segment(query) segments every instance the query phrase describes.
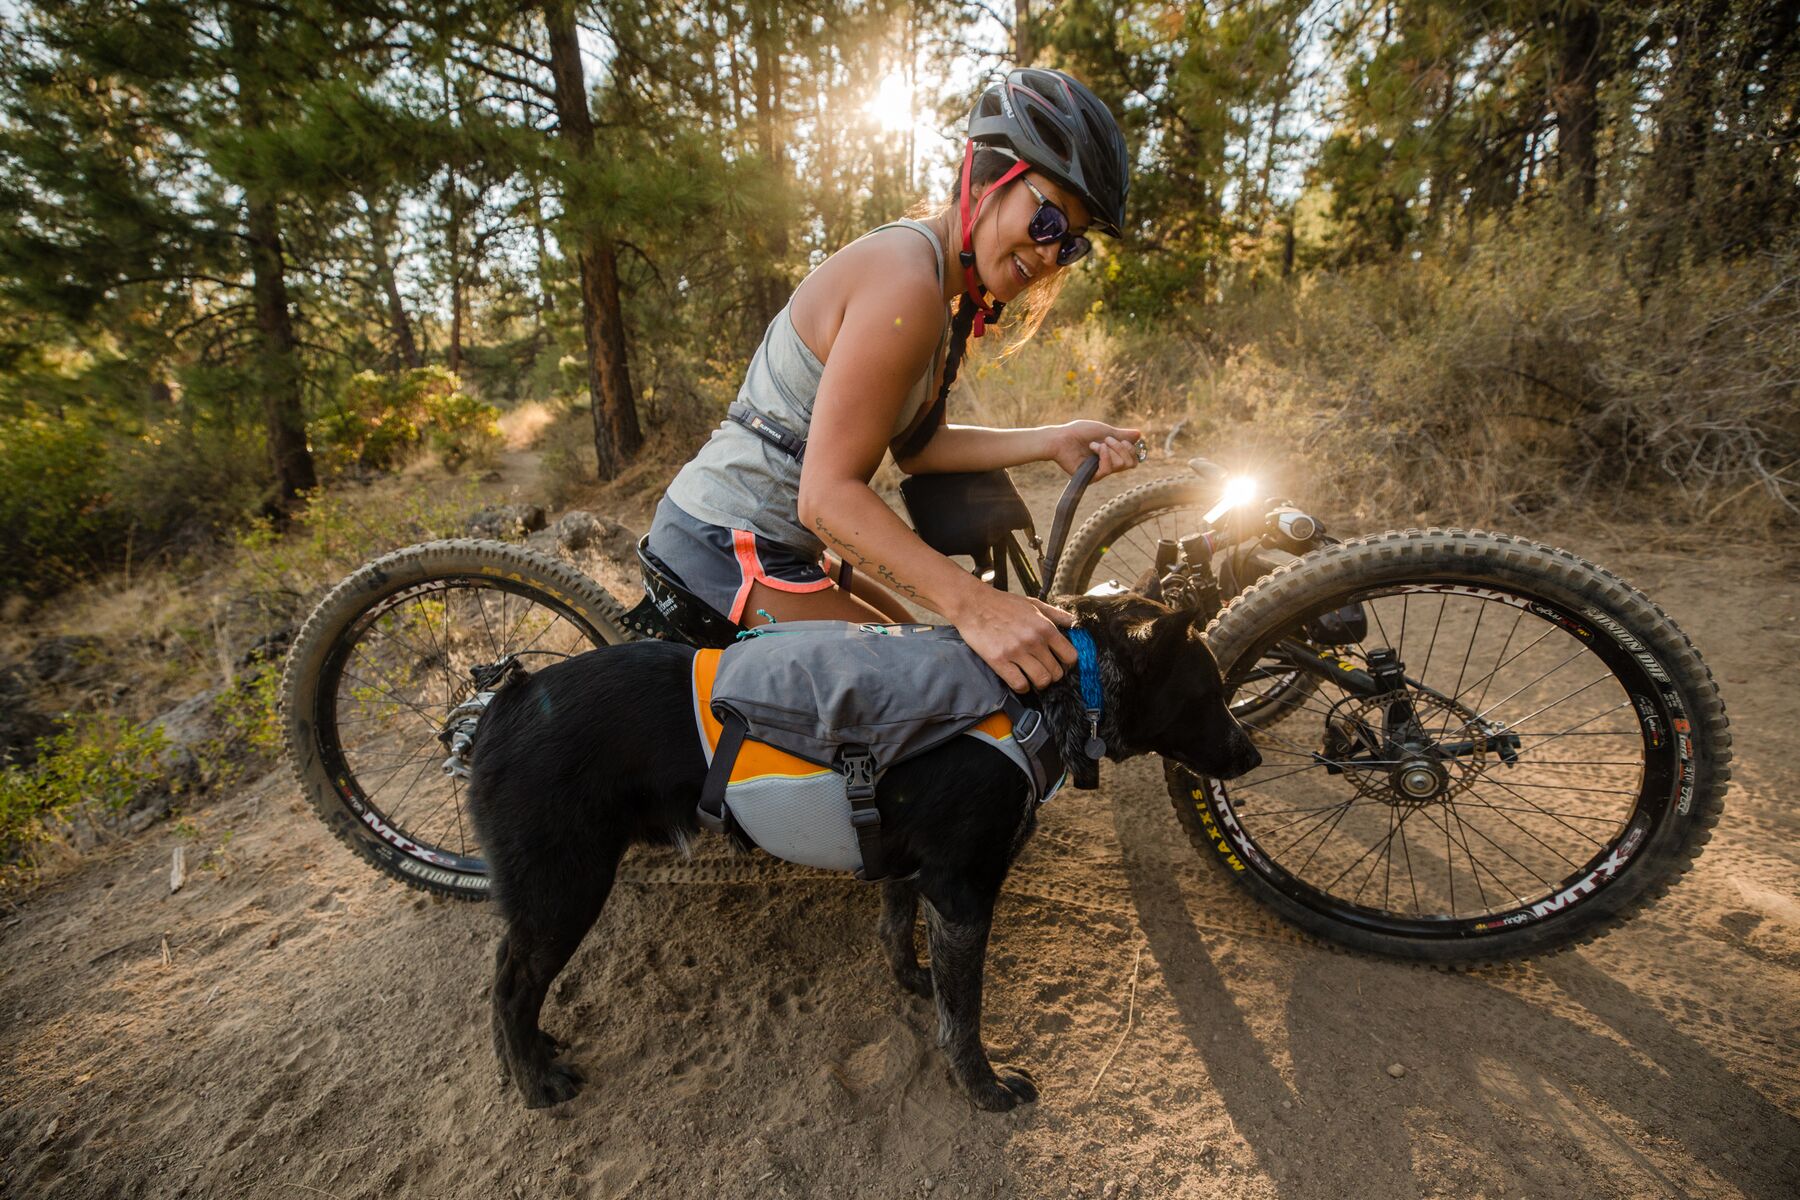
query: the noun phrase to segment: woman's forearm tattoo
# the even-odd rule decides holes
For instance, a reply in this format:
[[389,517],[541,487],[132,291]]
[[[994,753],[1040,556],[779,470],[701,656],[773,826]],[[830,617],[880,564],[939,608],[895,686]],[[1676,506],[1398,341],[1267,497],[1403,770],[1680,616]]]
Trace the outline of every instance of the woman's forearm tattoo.
[[853,543],[831,530],[822,518],[815,518],[814,528],[823,539],[835,545],[849,558],[853,559],[852,566],[875,574],[891,590],[921,604],[929,605],[928,601],[912,586],[900,580],[889,567],[871,559]]

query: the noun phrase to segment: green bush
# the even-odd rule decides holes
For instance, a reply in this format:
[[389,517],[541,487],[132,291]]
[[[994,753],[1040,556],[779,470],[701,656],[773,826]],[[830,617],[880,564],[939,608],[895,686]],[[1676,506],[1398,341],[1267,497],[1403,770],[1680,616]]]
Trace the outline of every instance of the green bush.
[[430,444],[445,466],[453,470],[467,461],[489,462],[499,449],[501,438],[498,422],[499,410],[456,390],[428,393],[425,404],[425,414]]
[[359,372],[347,381],[330,410],[311,423],[310,437],[321,466],[329,471],[382,471],[394,469],[428,443],[451,469],[470,459],[485,459],[499,449],[498,409],[462,393],[459,377],[439,365],[384,375],[373,371]]
[[107,541],[123,535],[128,525],[119,508],[113,505],[105,436],[79,417],[56,420],[39,413],[0,422],[0,594],[16,591],[44,591],[67,583],[98,556]]
[[118,812],[162,774],[157,758],[167,743],[162,730],[113,715],[93,714],[77,718],[67,729],[37,742],[38,758],[29,768],[10,764],[0,769],[0,870],[16,873],[17,865],[47,833],[47,821],[55,817],[70,818],[82,809]]

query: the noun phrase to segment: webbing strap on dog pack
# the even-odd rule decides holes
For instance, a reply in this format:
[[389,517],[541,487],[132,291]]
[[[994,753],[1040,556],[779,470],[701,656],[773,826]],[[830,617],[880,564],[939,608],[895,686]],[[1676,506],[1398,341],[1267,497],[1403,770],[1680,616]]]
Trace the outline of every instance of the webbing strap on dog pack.
[[732,767],[747,735],[747,726],[738,716],[727,714],[722,722],[722,731],[703,785],[697,809],[697,815],[701,825],[710,831],[731,835],[728,810],[725,805],[725,795]]
[[839,756],[838,769],[844,774],[846,791],[850,806],[850,822],[856,836],[863,865],[856,878],[866,882],[878,881],[887,877],[882,849],[879,812],[875,803],[877,775],[874,760],[868,748],[863,746],[846,746]]

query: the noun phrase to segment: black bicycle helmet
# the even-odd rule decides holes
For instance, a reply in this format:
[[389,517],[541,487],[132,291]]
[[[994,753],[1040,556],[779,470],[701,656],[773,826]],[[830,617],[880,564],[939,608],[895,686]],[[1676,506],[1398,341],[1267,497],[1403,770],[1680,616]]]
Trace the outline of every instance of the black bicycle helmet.
[[1078,195],[1087,207],[1095,227],[1116,237],[1122,236],[1130,170],[1125,140],[1112,113],[1092,92],[1064,72],[1046,69],[1016,69],[984,92],[973,109],[968,126],[968,140],[1008,151]]

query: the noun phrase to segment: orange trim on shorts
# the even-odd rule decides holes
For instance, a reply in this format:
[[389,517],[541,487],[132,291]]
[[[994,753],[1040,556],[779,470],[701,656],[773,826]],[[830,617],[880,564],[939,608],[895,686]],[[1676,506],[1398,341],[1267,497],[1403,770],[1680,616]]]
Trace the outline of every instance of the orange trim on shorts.
[[736,624],[743,624],[743,613],[753,583],[760,583],[774,590],[796,594],[817,592],[836,586],[829,577],[810,583],[797,583],[779,580],[768,575],[760,561],[753,531],[732,529],[734,552],[740,568],[742,581],[733,601],[729,619]]

